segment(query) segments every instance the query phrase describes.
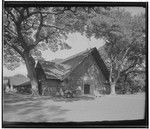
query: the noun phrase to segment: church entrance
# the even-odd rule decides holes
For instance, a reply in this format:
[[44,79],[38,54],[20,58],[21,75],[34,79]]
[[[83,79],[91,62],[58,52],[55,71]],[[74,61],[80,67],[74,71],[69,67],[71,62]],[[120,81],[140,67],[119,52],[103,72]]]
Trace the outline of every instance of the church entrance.
[[90,85],[88,84],[84,84],[84,94],[90,94]]

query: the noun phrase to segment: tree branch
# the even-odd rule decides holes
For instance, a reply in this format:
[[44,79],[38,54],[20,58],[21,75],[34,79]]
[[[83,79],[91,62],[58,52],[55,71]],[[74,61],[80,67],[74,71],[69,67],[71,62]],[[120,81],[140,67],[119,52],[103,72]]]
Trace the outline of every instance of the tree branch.
[[[50,36],[48,36],[41,38],[40,36],[40,32],[42,28],[43,27],[47,27],[54,28],[58,30],[59,28],[59,30],[63,30],[65,28],[61,28],[53,25],[49,25],[43,24],[43,16],[41,12],[39,12],[40,14],[40,23],[37,30],[36,35],[35,33],[36,41],[35,40],[34,45],[32,45],[31,44],[30,49],[33,49],[37,44],[43,40],[48,38]],[[54,32],[50,34],[56,33]]]
[[28,13],[28,15],[23,18],[26,19],[32,16],[33,15],[41,13],[44,14],[51,15],[49,14],[54,15],[62,14],[66,11],[68,10],[66,9],[65,9],[61,11],[56,13],[54,12],[49,12],[39,11]]
[[30,9],[26,8],[27,17],[29,14],[29,10]]
[[[28,46],[25,42],[23,35],[22,35],[21,22],[18,22],[18,24],[16,24],[16,30],[18,34],[18,39],[21,44],[21,45],[24,49],[28,49]],[[22,17],[21,18],[20,16],[18,21],[21,21]]]
[[65,26],[64,28],[61,28],[57,26],[51,25],[47,25],[43,24],[42,26],[44,27],[48,27],[53,28],[60,30],[64,30]]
[[117,83],[120,76],[121,70],[118,70],[117,77],[115,80],[115,83]]
[[[35,46],[39,45],[37,44],[44,40],[47,40],[48,43],[48,38],[50,37],[48,34],[48,36],[42,38],[37,40],[34,44],[30,46],[30,50],[32,50]],[[56,32],[52,32],[50,35],[52,35]]]
[[125,52],[122,59],[122,64],[123,62],[123,61],[128,53],[128,52],[130,48],[130,45],[125,51]]
[[7,8],[6,12],[11,16],[12,21],[16,24],[17,22],[15,17],[11,11],[12,10],[8,10]]
[[32,24],[30,22],[30,26],[28,23],[24,22],[24,25],[25,23],[28,27],[29,28],[25,27],[25,24],[24,26],[25,32],[29,30],[34,27],[36,20],[34,20]]
[[39,38],[39,35],[43,25],[43,17],[41,12],[40,14],[40,23],[38,27],[38,29],[36,35],[36,40],[40,39]]
[[15,39],[12,39],[12,41],[7,41],[6,37],[5,39],[4,37],[4,42],[9,46],[12,48],[23,57],[21,58],[24,58],[24,56],[21,50],[16,47],[12,42],[14,42]]
[[112,83],[112,63],[111,61],[110,71],[109,82]]
[[5,31],[6,31],[10,33],[14,36],[18,36],[17,33],[16,33],[11,30],[6,26],[4,27]]
[[124,53],[122,52],[125,51],[124,55],[122,59],[124,59],[126,56],[131,46],[131,44],[132,46],[134,42],[138,40],[138,38],[139,38],[144,34],[141,34],[139,35],[133,39],[133,41],[128,45],[127,46],[127,47],[121,50],[119,54],[120,54]]
[[136,63],[136,61],[133,61],[135,62],[126,69],[121,72],[121,74],[125,73],[131,69],[135,67]]

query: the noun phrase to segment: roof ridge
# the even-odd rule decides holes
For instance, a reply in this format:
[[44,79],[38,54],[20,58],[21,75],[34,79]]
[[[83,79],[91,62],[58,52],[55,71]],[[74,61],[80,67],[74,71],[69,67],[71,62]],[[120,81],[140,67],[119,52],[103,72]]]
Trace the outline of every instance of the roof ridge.
[[86,58],[87,58],[92,51],[93,50],[95,49],[93,48],[88,51],[89,53],[82,59],[83,60],[78,63],[80,64],[78,64],[73,68],[71,69],[67,76],[63,77],[62,80],[68,76],[69,76],[72,71],[76,69],[76,67],[78,67],[85,59]]
[[[52,67],[56,67],[53,69],[56,69],[61,72],[65,74],[59,74],[63,77],[62,78],[58,77],[59,72],[57,73],[56,71],[56,75],[55,78],[62,80],[66,78],[66,77],[70,75],[70,73],[76,69],[85,59],[86,58],[90,55],[95,48],[91,48],[90,50],[86,50],[81,52],[66,59],[65,61],[58,63],[53,62],[49,61],[38,61],[42,68],[46,73],[48,71],[45,71],[47,69],[46,67],[48,66],[43,66],[44,64],[50,66],[50,67],[48,68],[49,70],[49,72],[52,71],[50,72],[54,74],[54,71],[53,71],[49,69],[51,67],[54,66]],[[81,59],[77,60],[77,62],[72,65],[73,64],[69,64],[72,66],[69,66],[69,70],[67,67],[66,69],[66,65],[68,67],[67,61],[69,61],[69,62],[73,60],[71,59],[76,60],[76,57],[79,58],[77,57],[83,55]],[[64,70],[57,68],[60,66],[61,66],[65,69]],[[58,66],[58,67],[56,66],[57,64]],[[52,76],[54,76],[53,74]],[[50,65],[53,65],[51,66]]]
[[74,58],[80,56],[82,54],[87,53],[91,51],[91,49],[89,50],[86,49],[85,51],[82,51],[78,53],[68,57],[69,58],[66,58],[62,61],[59,63],[64,63],[64,62]]

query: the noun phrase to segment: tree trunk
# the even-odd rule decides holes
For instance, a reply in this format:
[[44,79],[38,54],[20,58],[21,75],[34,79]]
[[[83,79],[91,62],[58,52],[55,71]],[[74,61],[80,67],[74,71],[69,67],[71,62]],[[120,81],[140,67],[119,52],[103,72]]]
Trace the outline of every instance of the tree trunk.
[[115,89],[116,83],[112,83],[110,84],[111,86],[111,95],[115,95],[116,94]]
[[36,73],[35,68],[35,62],[33,58],[30,54],[31,53],[27,52],[25,53],[24,54],[24,58],[27,70],[28,74],[29,79],[30,77],[31,85],[32,95],[35,96],[39,96],[38,86],[38,82]]

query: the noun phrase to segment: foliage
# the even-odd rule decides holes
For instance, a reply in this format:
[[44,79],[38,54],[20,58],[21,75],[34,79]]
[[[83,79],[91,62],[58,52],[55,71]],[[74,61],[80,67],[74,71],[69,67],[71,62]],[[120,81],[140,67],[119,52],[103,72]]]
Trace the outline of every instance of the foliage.
[[[25,62],[27,67],[28,72],[30,79],[36,81],[36,76],[34,71],[35,59],[43,60],[42,56],[41,51],[45,50],[49,48],[54,52],[59,49],[70,49],[70,46],[63,41],[67,38],[68,33],[81,32],[79,33],[84,34],[89,38],[93,37],[97,38],[102,38],[106,41],[105,48],[106,53],[108,58],[106,59],[110,72],[110,78],[109,83],[115,85],[122,76],[128,76],[132,73],[137,72],[140,67],[144,66],[145,54],[145,14],[134,16],[124,10],[118,8],[92,7],[46,7],[41,8],[37,7],[31,7],[27,8],[21,7],[5,7],[4,14],[3,13],[4,21],[4,65],[8,68],[13,69],[19,66],[19,62]],[[145,68],[143,67],[143,71]]]
[[114,8],[113,8],[108,12],[107,10],[106,14],[108,15],[104,15],[96,13],[88,22],[88,23],[86,27],[87,29],[85,30],[86,36],[90,38],[94,36],[96,38],[103,38],[106,42],[105,46],[103,48],[102,56],[104,56],[103,59],[105,59],[106,65],[108,65],[108,67],[110,71],[110,76],[109,83],[112,85],[116,85],[117,82],[121,76],[129,76],[130,72],[135,72],[135,73],[140,70],[138,69],[142,66],[143,72],[145,68],[143,67],[145,60],[145,36],[146,38],[145,31],[145,14],[144,14],[133,16],[128,12],[122,9]]
[[31,86],[19,86],[15,88],[17,93],[23,94],[28,95],[26,94],[31,94],[32,93],[31,90]]
[[[16,7],[5,7],[4,14],[3,13],[4,21],[4,65],[8,68],[13,70],[15,68],[19,66],[19,61],[24,62],[23,57],[23,52],[30,49],[31,55],[37,59],[43,59],[41,52],[41,50],[45,50],[49,48],[54,52],[58,50],[60,45],[60,49],[70,49],[70,46],[64,42],[64,37],[65,39],[69,29],[66,25],[69,23],[62,21],[69,15],[67,15],[69,10],[65,8],[34,8],[28,7],[30,8]],[[63,15],[63,20],[58,19],[61,15],[62,17]]]
[[[14,69],[19,66],[19,62],[25,62],[27,68],[28,74],[29,79],[30,77],[32,88],[32,92],[34,92],[34,94],[38,94],[38,82],[36,73],[35,68],[35,59],[42,60],[43,60],[42,53],[41,55],[41,50],[45,50],[49,48],[54,52],[58,50],[60,46],[61,51],[63,49],[70,49],[70,46],[68,44],[64,43],[64,41],[67,37],[68,33],[72,32],[72,33],[77,31],[78,32],[83,33],[85,28],[86,22],[89,17],[89,13],[94,8],[84,7],[29,7],[5,7],[4,13],[3,18],[4,16],[4,48],[5,46],[4,53],[4,65],[8,68],[13,70]],[[103,12],[98,9],[95,10],[98,11]]]
[[19,66],[19,62],[25,62],[28,73],[28,76],[30,79],[32,87],[32,95],[38,95],[38,82],[36,73],[35,68],[35,60],[36,58],[42,60],[43,60],[42,54],[41,54],[40,50],[46,50],[48,46],[53,52],[54,52],[58,50],[58,49],[60,45],[62,51],[62,49],[70,49],[70,46],[63,42],[63,39],[66,38],[69,29],[67,28],[68,21],[63,21],[60,25],[61,19],[57,19],[62,16],[62,20],[67,19],[67,15],[70,11],[71,9],[70,8],[62,7],[63,8],[55,7],[57,8],[51,7],[47,8],[31,7],[5,7],[4,14],[3,13],[4,21],[4,65],[8,68],[13,70],[14,69]]
[[141,73],[134,75],[134,78],[133,76],[132,78],[133,74],[127,77],[126,81],[124,78],[125,77],[121,77],[118,82],[116,86],[116,92],[119,94],[124,94],[128,93],[129,94],[133,94],[139,92],[144,92],[145,90],[145,76],[144,78],[145,74],[144,73]]

